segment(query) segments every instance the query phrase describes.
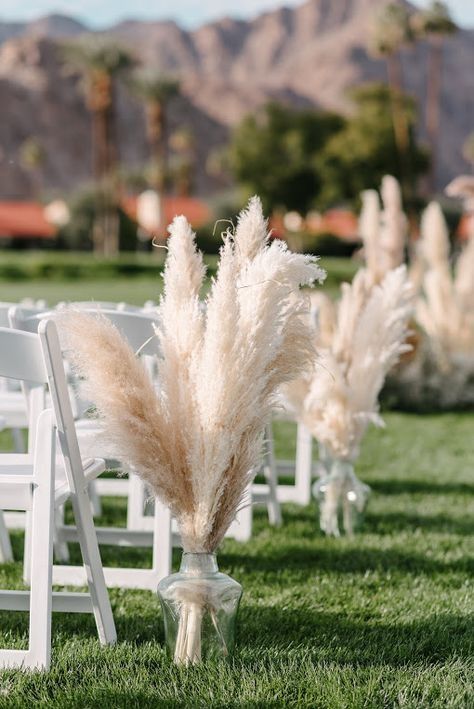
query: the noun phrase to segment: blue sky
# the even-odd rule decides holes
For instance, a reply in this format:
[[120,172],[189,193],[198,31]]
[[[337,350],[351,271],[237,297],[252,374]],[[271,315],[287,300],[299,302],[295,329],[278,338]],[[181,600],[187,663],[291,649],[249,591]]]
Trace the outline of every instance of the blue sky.
[[[173,0],[173,2],[162,2],[150,0],[0,0],[0,20],[27,20],[53,12],[58,12],[75,17],[94,27],[103,27],[125,18],[152,19],[173,19],[183,26],[194,27],[224,15],[244,17],[252,17],[263,11],[282,5],[298,5],[304,0]],[[447,0],[453,16],[460,25],[474,28],[474,0]],[[429,4],[429,0],[413,0],[420,6]]]

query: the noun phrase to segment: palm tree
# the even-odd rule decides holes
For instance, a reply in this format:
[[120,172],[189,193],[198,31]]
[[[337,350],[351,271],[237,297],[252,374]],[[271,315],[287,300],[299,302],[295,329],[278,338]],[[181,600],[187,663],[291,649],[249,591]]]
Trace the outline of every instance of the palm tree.
[[437,164],[436,160],[440,121],[440,96],[442,72],[442,64],[443,44],[446,37],[455,33],[458,29],[451,17],[447,5],[439,0],[433,0],[431,4],[426,10],[421,10],[412,17],[412,27],[417,36],[427,39],[429,44],[429,55],[426,110],[426,127],[431,149],[431,163],[429,181],[431,191],[435,189]]
[[470,165],[472,173],[474,170],[474,131],[468,135],[468,136],[464,142],[462,148],[462,153],[464,158]]
[[25,170],[30,173],[32,184],[32,191],[35,198],[38,200],[41,192],[41,173],[46,157],[46,152],[43,146],[39,140],[33,136],[29,136],[20,146],[20,163]]
[[369,42],[369,50],[374,56],[385,58],[387,65],[387,73],[391,96],[392,116],[396,145],[399,154],[401,181],[406,182],[407,174],[406,158],[409,140],[408,124],[404,114],[403,99],[403,82],[400,52],[403,47],[412,42],[413,38],[410,23],[410,18],[406,8],[398,3],[393,2],[385,6],[379,14],[372,28],[372,32]]
[[175,79],[149,70],[145,70],[135,74],[131,79],[130,84],[132,91],[145,103],[147,135],[150,147],[152,162],[152,186],[160,195],[166,186],[167,172],[167,160],[168,156],[166,131],[167,127],[167,110],[170,100],[179,93],[179,82]]
[[193,176],[196,158],[195,153],[196,146],[193,132],[186,126],[175,131],[170,138],[170,145],[176,157],[174,170],[173,172],[175,188],[178,195],[187,197],[191,195],[193,184]]
[[89,35],[63,45],[63,54],[65,62],[73,69],[82,75],[82,85],[87,105],[92,117],[93,157],[93,171],[97,186],[97,212],[93,232],[94,251],[108,256],[118,253],[119,244],[116,184],[116,172],[118,160],[115,127],[115,79],[129,71],[135,62],[129,51],[102,35]]

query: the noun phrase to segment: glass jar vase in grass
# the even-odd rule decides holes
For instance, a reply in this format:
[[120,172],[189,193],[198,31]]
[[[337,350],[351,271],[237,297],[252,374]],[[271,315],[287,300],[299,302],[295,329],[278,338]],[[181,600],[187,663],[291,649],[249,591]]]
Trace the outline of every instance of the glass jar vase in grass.
[[250,484],[260,462],[265,424],[270,419],[279,387],[307,371],[315,356],[311,331],[304,317],[309,304],[299,288],[325,277],[314,256],[291,253],[284,242],[271,238],[259,198],[253,198],[239,217],[236,229],[224,233],[217,273],[213,279],[204,306],[200,299],[206,271],[201,254],[196,250],[195,236],[184,217],[176,217],[169,229],[163,289],[155,324],[157,387],[140,358],[112,324],[103,317],[64,311],[62,320],[67,333],[67,348],[87,385],[85,393],[95,404],[107,439],[121,462],[137,471],[156,497],[168,506],[178,526],[185,553],[181,570],[160,582],[159,593],[165,617],[167,644],[176,663],[187,665],[196,664],[208,657],[229,655],[233,645],[235,616],[242,591],[239,585],[218,571],[214,554],[246,498]]
[[167,649],[170,656],[178,664],[196,664],[207,659],[228,659],[233,652],[235,636],[235,624],[242,591],[241,585],[229,576],[219,571],[215,554],[207,553],[188,553],[184,552],[182,558],[179,572],[171,575],[161,581],[158,587],[158,594],[163,611]]
[[331,463],[329,474],[324,476],[313,484],[313,494],[317,501],[319,508],[320,527],[324,533],[330,536],[340,537],[342,531],[351,537],[360,526],[370,493],[370,487],[359,480],[355,474],[353,464],[348,461],[335,459]]

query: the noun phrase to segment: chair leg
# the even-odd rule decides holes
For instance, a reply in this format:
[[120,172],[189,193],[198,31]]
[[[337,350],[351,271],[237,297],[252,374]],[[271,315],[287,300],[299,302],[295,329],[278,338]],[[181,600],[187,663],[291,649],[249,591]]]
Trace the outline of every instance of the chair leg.
[[103,568],[90,506],[90,500],[86,490],[80,490],[71,496],[71,499],[81,552],[85,569],[99,637],[101,644],[113,644],[116,640],[116,630],[113,616],[104,576]]
[[89,495],[92,511],[94,517],[100,517],[102,514],[102,509],[101,500],[100,496],[97,491],[95,481],[89,482]]
[[295,483],[297,498],[297,502],[302,505],[308,505],[311,500],[312,462],[312,447],[313,441],[312,436],[307,427],[298,422],[297,431],[297,443],[295,469]]
[[277,496],[278,480],[275,457],[273,435],[271,424],[266,426],[266,445],[264,458],[263,471],[264,476],[268,485],[269,493],[267,504],[268,515],[270,524],[274,526],[280,526],[282,523],[281,508]]
[[144,484],[138,476],[129,470],[128,476],[129,488],[127,504],[127,529],[138,530],[143,528],[142,520],[144,515],[145,497],[145,488]]
[[54,527],[54,554],[56,559],[61,562],[66,563],[70,560],[69,549],[67,542],[63,538],[62,530],[65,520],[65,506],[62,505],[56,509],[54,515],[55,524]]
[[35,459],[35,473],[38,479],[38,484],[34,491],[31,518],[31,584],[30,595],[29,648],[26,664],[31,667],[48,670],[50,664],[51,652],[52,581],[53,548],[54,472],[55,450],[55,431],[50,410],[43,413],[43,424],[49,419],[49,427],[50,435],[44,436],[38,441]]
[[239,509],[234,520],[231,525],[229,531],[229,536],[232,536],[236,541],[245,542],[249,541],[252,535],[253,507],[251,497],[251,490],[249,490],[250,501],[246,502],[244,506]]
[[159,581],[171,573],[172,549],[172,519],[170,509],[157,499],[155,499],[153,538],[153,569]]
[[0,509],[0,562],[5,563],[13,560],[13,555],[10,540],[9,533],[7,529],[2,511]]
[[32,515],[30,511],[25,512],[25,525],[24,548],[23,571],[23,580],[26,585],[30,585],[31,579],[31,566],[32,544]]
[[15,453],[26,453],[25,442],[23,436],[23,431],[19,428],[12,428],[11,431],[14,445],[14,449]]

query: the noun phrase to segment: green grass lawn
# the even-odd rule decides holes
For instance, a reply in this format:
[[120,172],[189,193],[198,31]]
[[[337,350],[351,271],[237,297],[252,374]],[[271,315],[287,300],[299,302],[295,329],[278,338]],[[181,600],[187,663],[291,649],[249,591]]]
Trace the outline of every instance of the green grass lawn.
[[[284,526],[277,530],[270,528],[262,511],[256,514],[254,538],[247,545],[226,540],[219,555],[220,568],[242,583],[244,591],[238,623],[238,642],[233,662],[185,669],[174,667],[164,653],[161,612],[154,593],[111,590],[119,641],[114,648],[100,648],[91,616],[54,615],[52,668],[49,674],[0,672],[0,707],[185,707],[329,707],[335,709],[381,707],[473,707],[474,633],[473,616],[474,452],[472,415],[411,416],[391,413],[386,416],[387,428],[369,432],[357,472],[374,490],[363,529],[356,539],[325,539],[317,528],[315,508],[283,507]],[[0,613],[0,642],[11,647],[25,646],[27,615]],[[148,563],[148,551],[102,548],[106,563]],[[291,457],[293,450],[292,430],[288,424],[277,424],[277,451],[280,457]],[[21,563],[0,567],[1,586],[21,587]],[[107,521],[122,521],[123,505],[110,500],[105,510]],[[21,534],[14,535],[15,553],[21,555]]]
[[[56,280],[52,279],[8,280],[0,280],[0,301],[15,302],[26,297],[46,299],[49,305],[54,305],[60,301],[89,300],[125,301],[131,304],[141,305],[147,300],[158,300],[162,286],[162,280],[159,269],[160,263],[156,260],[156,277],[147,275],[130,277],[122,276],[99,279]],[[321,258],[321,264],[328,274],[325,289],[335,294],[339,283],[344,280],[351,280],[357,267],[356,263],[348,259],[330,258]],[[74,254],[62,254],[58,257],[61,261],[74,262]],[[22,258],[34,258],[27,254],[13,258],[10,253],[9,258],[14,264]],[[211,267],[215,267],[216,261],[215,257],[209,256],[205,260]],[[81,263],[87,260],[86,255],[82,254],[77,256]],[[139,260],[147,259],[142,255]]]

